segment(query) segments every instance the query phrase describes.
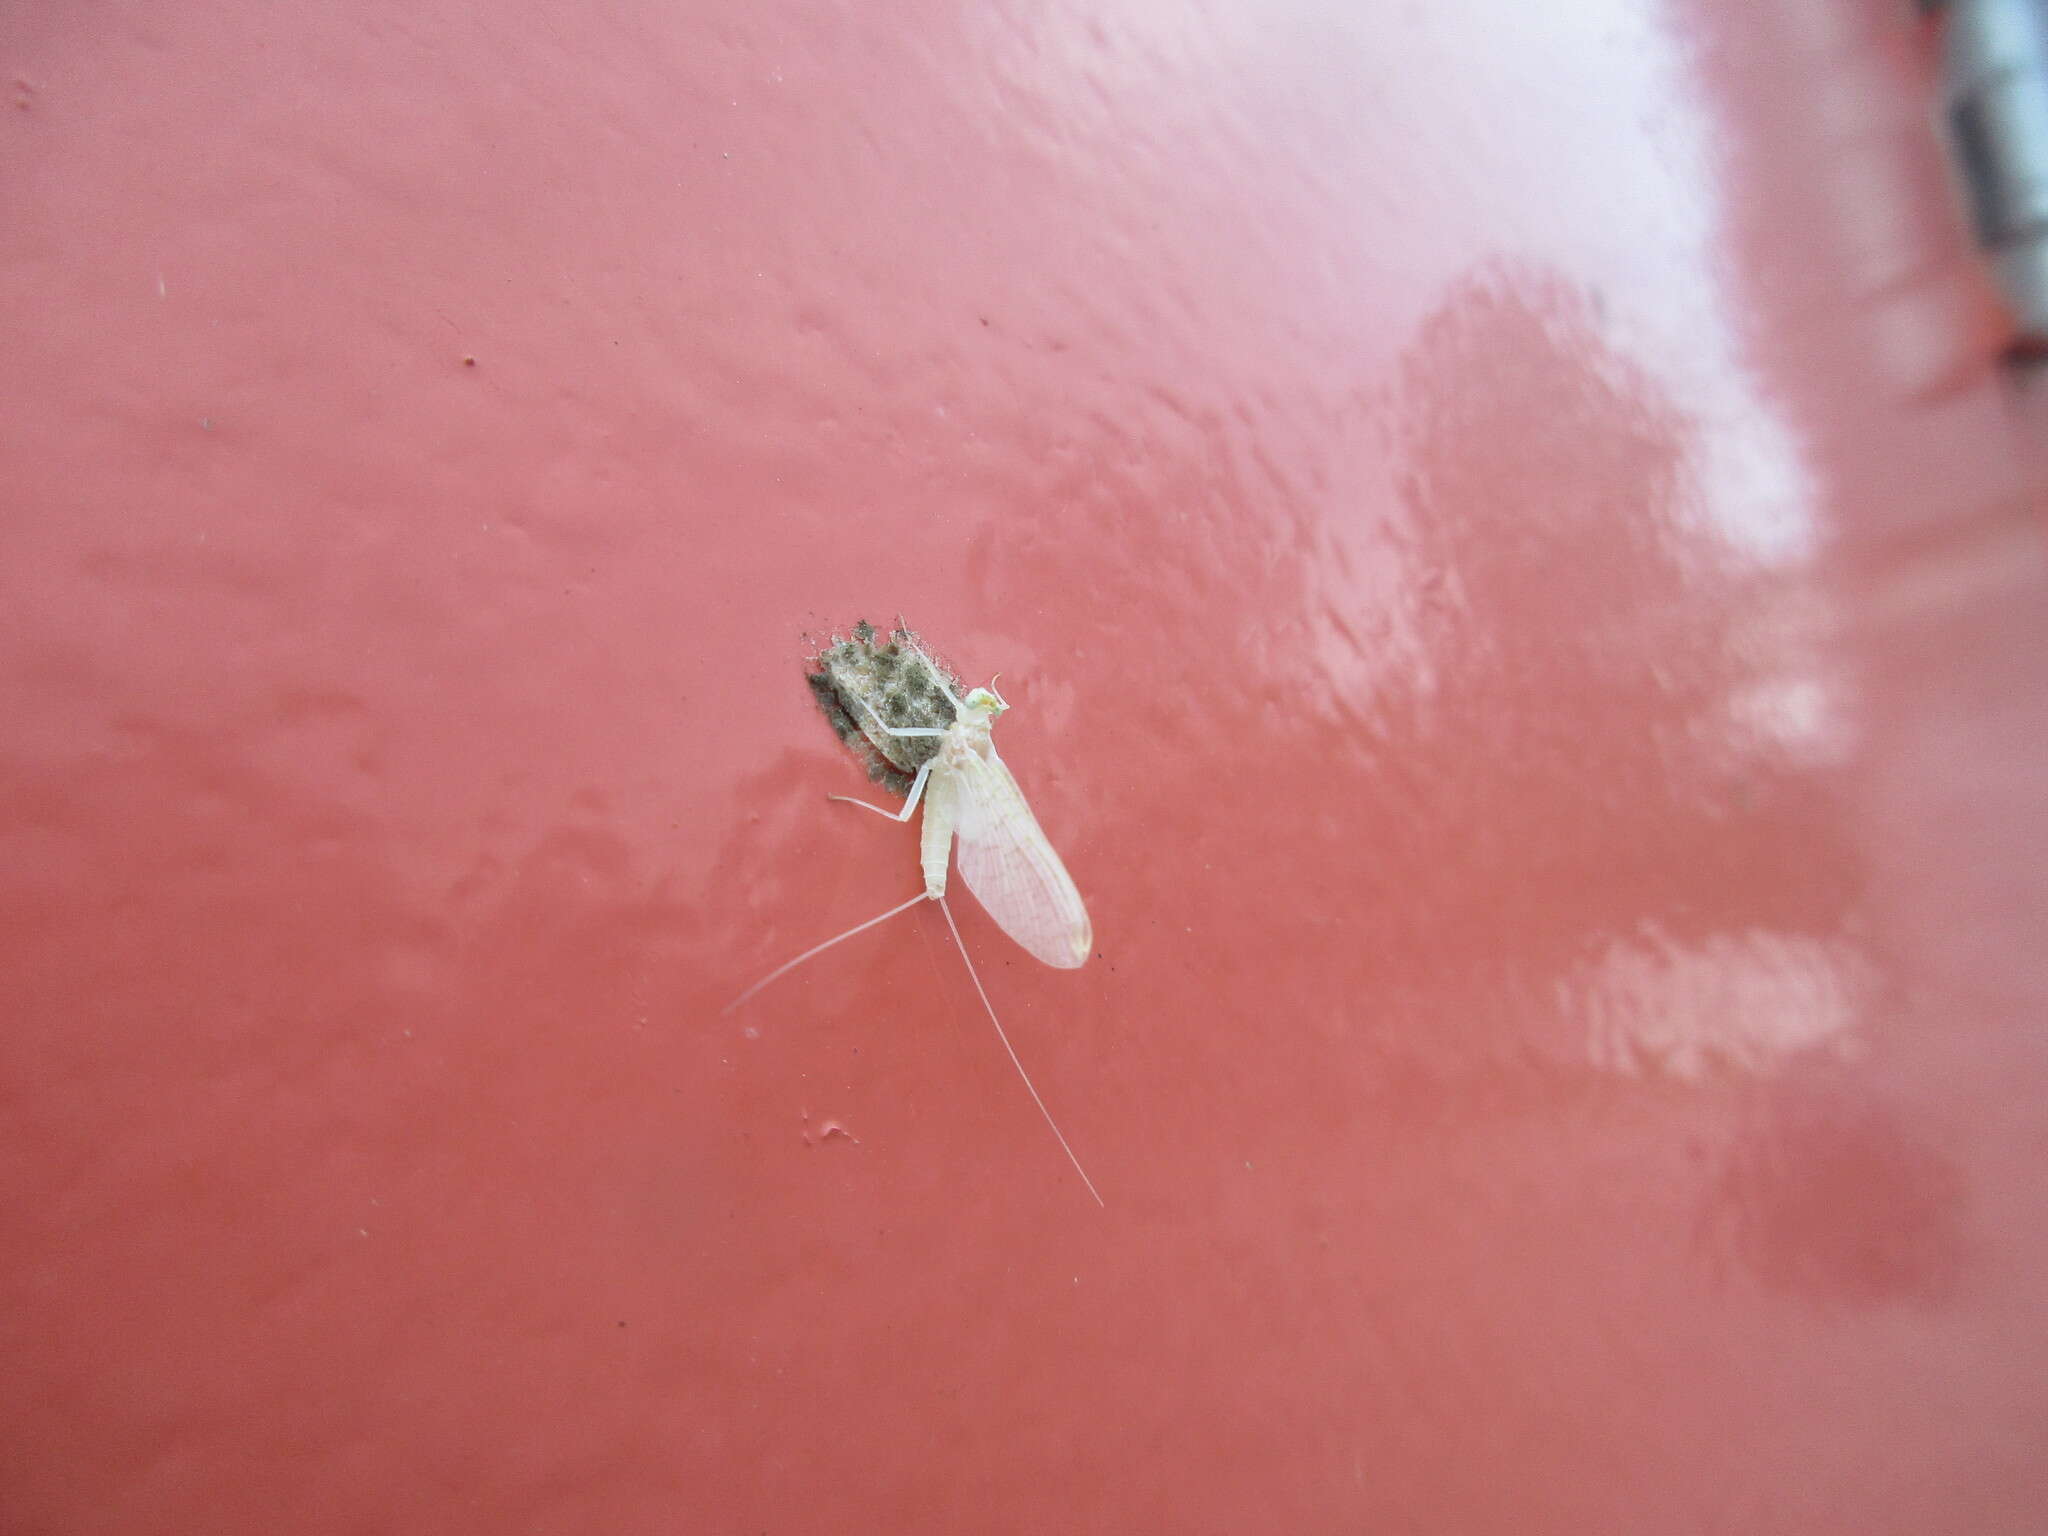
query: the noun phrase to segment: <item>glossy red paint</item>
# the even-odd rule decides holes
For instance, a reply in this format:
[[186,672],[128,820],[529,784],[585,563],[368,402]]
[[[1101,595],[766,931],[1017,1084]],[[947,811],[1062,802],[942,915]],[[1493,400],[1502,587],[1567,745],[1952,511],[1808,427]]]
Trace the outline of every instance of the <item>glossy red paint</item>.
[[[0,1525],[19,1531],[2028,1532],[2048,1521],[2043,886],[2045,682],[2037,401],[2000,381],[1997,307],[1948,215],[1921,28],[1884,4],[1319,7],[448,5],[17,7],[6,25],[0,833],[7,1004],[0,1151]],[[803,688],[804,638],[901,611],[970,679],[1004,673],[1003,748],[1090,900],[1101,958],[1076,974],[1037,967],[960,901],[992,998],[1109,1207],[1087,1200],[991,1036],[937,914],[924,908],[826,956],[727,1019],[718,1006],[777,960],[917,889],[912,834],[824,802],[859,783]]]

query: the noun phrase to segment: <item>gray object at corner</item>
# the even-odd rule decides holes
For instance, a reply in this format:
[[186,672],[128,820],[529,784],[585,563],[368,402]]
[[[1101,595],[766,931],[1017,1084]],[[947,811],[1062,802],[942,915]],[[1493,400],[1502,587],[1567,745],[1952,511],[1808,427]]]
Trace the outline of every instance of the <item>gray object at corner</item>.
[[2048,350],[2048,0],[1935,0],[1922,8],[1944,13],[1944,120],[1965,188],[1977,240],[1989,256],[2016,321],[2018,346],[2033,353]]

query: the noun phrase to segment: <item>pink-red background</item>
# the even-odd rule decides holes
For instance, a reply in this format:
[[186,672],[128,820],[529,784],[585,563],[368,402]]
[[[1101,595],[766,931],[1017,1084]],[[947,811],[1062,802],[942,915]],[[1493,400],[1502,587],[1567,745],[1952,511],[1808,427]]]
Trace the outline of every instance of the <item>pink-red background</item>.
[[[2026,1533],[2048,1523],[2048,1216],[2040,402],[1994,367],[2000,316],[1964,246],[1932,126],[1931,36],[1898,3],[962,4],[106,3],[0,9],[0,1526],[6,1532],[891,1532]],[[802,686],[806,637],[902,613],[968,678],[1004,673],[1003,747],[1091,903],[1101,959],[1056,974],[957,903],[997,1007],[1109,1205],[1089,1202],[1016,1080],[931,909],[839,949],[729,1018],[718,1007],[770,964],[916,890],[912,835],[824,801],[859,784]]]

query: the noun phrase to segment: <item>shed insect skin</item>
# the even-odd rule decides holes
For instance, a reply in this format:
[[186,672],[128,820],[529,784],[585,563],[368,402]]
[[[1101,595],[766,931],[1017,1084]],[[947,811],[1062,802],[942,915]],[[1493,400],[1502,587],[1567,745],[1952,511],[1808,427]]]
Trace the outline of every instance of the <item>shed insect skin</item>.
[[920,850],[924,892],[796,956],[748,988],[721,1011],[728,1014],[775,980],[824,951],[927,900],[937,901],[987,1014],[1021,1079],[1087,1190],[1099,1206],[1105,1204],[1028,1075],[1000,1023],[945,901],[948,866],[957,835],[962,876],[1003,930],[1041,961],[1061,969],[1079,968],[1092,951],[1092,927],[1076,888],[993,746],[990,723],[1010,706],[991,687],[972,689],[963,702],[937,683],[955,709],[955,722],[947,728],[891,728],[863,698],[853,697],[883,732],[896,737],[940,737],[939,752],[920,767],[900,813],[848,796],[828,796],[903,823],[923,804]]
[[946,674],[901,621],[883,645],[872,625],[862,622],[846,641],[836,637],[811,658],[814,669],[806,677],[822,711],[843,743],[863,761],[870,779],[885,785],[899,797],[907,794],[916,770],[939,750],[935,738],[906,739],[889,734],[851,700],[864,700],[900,727],[947,727],[957,718],[953,698],[968,690]]

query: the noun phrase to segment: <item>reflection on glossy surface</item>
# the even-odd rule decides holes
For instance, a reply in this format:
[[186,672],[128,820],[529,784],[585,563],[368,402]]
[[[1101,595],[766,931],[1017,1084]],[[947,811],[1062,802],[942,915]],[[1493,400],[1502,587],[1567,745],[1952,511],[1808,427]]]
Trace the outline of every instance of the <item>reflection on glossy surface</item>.
[[1803,1300],[1864,1305],[1905,1302],[1934,1307],[1952,1299],[1965,1271],[1973,1204],[1964,1178],[1947,1154],[1917,1138],[1896,1112],[1819,1075],[1815,1080],[1772,1092],[1757,1119],[1734,1143],[1712,1211],[1727,1226],[1728,1245],[1767,1286]]
[[1863,962],[1843,945],[1832,950],[1804,936],[1768,933],[1712,935],[1691,946],[1678,946],[1652,925],[1632,943],[1613,942],[1583,973],[1560,986],[1560,1003],[1586,1022],[1588,1052],[1594,1065],[1623,1074],[1658,1073],[1695,1081],[1717,1070],[1776,1071],[1808,1052],[1830,1051],[1840,1056],[1853,1052],[1858,1000],[1854,974]]
[[[1850,857],[1814,806],[1828,765],[1806,749],[1823,726],[1824,685],[1794,671],[1812,639],[1755,601],[1774,589],[1761,569],[1691,517],[1703,427],[1676,413],[1651,379],[1609,350],[1590,305],[1557,277],[1499,272],[1470,279],[1424,328],[1404,367],[1402,398],[1411,403],[1407,490],[1414,568],[1435,600],[1421,625],[1428,686],[1381,699],[1389,764],[1400,764],[1417,803],[1459,828],[1452,846],[1410,856],[1430,884],[1412,893],[1427,923],[1476,901],[1490,917],[1453,923],[1473,949],[1435,984],[1489,990],[1548,1056],[1590,1051],[1595,1063],[1616,1068],[1644,1051],[1681,1075],[1695,1075],[1709,1058],[1734,1067],[1776,1065],[1785,1050],[1841,1035],[1851,1023],[1846,991],[1832,977],[1851,894]],[[1583,1017],[1559,1021],[1571,1043],[1549,1038],[1522,998],[1555,996]],[[1805,1020],[1758,1018],[1749,1003],[1783,1009],[1807,993],[1831,999]],[[1500,913],[1513,912],[1518,941],[1511,961],[1496,945]]]
[[[873,1530],[1995,1533],[2040,1529],[2044,1117],[2042,553],[1909,56],[1917,36],[1848,1],[1507,6],[609,6],[570,27],[526,5],[267,9],[232,0],[210,12],[43,8],[19,18],[0,297],[13,316],[0,479],[0,935],[9,957],[0,1118],[0,1524],[12,1529],[463,1530]],[[727,1021],[717,1006],[789,953],[915,892],[914,833],[824,802],[860,781],[804,689],[806,638],[902,610],[1015,703],[1003,743],[1094,916],[1102,958],[1075,974],[1020,963],[970,901],[956,910],[1009,1029],[1110,1207],[1071,1198],[935,918],[920,912],[830,952]]]

